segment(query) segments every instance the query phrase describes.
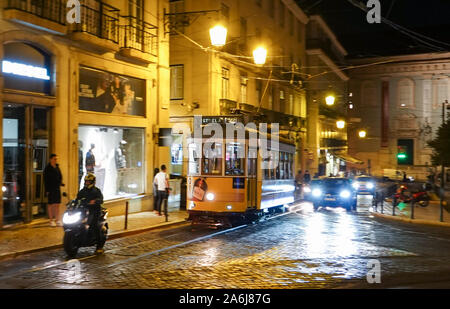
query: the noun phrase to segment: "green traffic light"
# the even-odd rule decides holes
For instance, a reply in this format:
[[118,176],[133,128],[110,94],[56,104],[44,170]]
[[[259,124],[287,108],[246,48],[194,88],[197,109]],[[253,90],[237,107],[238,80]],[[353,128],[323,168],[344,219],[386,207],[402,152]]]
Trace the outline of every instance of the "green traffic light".
[[406,159],[407,157],[407,155],[403,153],[399,154],[397,156],[398,159]]

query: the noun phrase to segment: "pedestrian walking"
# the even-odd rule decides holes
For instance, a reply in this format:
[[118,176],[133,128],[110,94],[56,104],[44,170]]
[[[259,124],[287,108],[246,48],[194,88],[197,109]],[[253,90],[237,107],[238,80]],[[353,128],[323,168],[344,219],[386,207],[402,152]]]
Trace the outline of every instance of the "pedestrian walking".
[[160,172],[159,168],[155,168],[154,171],[153,189],[153,199],[154,211],[157,212],[158,212],[158,205],[158,187],[156,179],[156,175]]
[[163,215],[161,213],[161,208],[164,201],[167,197],[169,189],[168,180],[168,176],[166,172],[166,166],[163,164],[159,173],[155,176],[155,180],[157,188],[158,196],[157,209],[159,216]]
[[309,184],[311,180],[311,175],[309,174],[309,170],[306,170],[303,178],[305,184]]
[[48,216],[49,216],[51,226],[62,226],[59,215],[59,209],[61,201],[61,192],[60,187],[64,185],[62,181],[62,175],[58,163],[58,158],[56,154],[51,154],[49,162],[44,170],[44,182],[46,195],[48,200],[47,205]]

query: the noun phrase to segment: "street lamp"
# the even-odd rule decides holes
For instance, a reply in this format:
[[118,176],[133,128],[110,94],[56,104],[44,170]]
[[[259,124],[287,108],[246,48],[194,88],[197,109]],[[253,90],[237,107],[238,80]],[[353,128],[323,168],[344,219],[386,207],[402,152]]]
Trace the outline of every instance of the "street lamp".
[[214,46],[219,47],[224,46],[226,42],[227,32],[227,28],[219,24],[210,29],[210,36],[211,44]]
[[364,130],[360,130],[358,133],[359,137],[361,138],[365,138],[367,134],[368,133]]
[[325,99],[327,105],[329,106],[334,105],[335,99],[336,98],[332,95],[328,95]]
[[265,47],[259,46],[261,47],[256,48],[253,52],[254,63],[257,65],[261,65],[265,64],[267,55],[267,49],[263,48]]
[[344,120],[338,120],[336,123],[336,125],[338,129],[342,129],[344,128],[346,123],[345,122]]

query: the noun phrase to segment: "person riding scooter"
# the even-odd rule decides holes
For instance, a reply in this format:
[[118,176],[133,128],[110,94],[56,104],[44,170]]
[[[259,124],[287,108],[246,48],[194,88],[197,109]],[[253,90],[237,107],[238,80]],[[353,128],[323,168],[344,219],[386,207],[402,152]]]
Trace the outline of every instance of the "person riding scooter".
[[[101,206],[103,203],[103,195],[100,189],[95,186],[96,176],[92,173],[88,173],[84,179],[84,187],[78,193],[76,198],[77,200],[86,199],[89,207],[89,217],[88,222],[89,226],[93,228],[92,230],[95,236],[96,234],[99,240],[100,238],[100,232],[101,232],[97,223],[101,214]],[[102,253],[104,249],[100,248],[97,248],[96,253]]]

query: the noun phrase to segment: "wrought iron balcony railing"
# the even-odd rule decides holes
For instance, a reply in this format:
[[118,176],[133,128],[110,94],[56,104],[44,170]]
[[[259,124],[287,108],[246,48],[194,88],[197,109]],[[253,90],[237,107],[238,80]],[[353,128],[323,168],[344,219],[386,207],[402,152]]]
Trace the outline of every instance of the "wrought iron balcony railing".
[[18,10],[24,12],[52,21],[62,25],[66,25],[66,1],[58,0],[7,0],[4,10]]
[[81,23],[74,23],[72,32],[84,32],[95,36],[104,39],[111,41],[115,43],[119,43],[119,9],[99,1],[95,1],[89,6],[85,4],[81,4]]
[[156,56],[157,56],[158,41],[157,38],[157,27],[141,20],[137,20],[137,18],[132,16],[122,16],[122,20],[125,22],[120,27],[120,47],[133,49]]

